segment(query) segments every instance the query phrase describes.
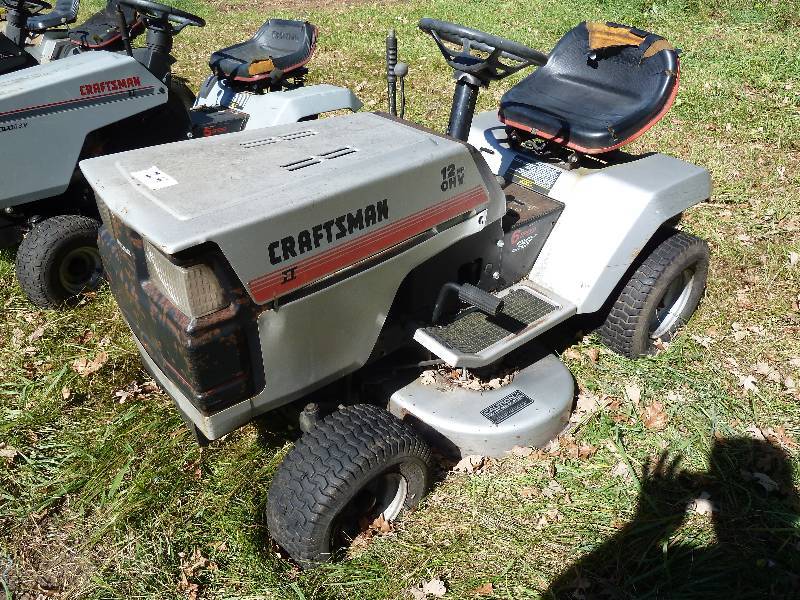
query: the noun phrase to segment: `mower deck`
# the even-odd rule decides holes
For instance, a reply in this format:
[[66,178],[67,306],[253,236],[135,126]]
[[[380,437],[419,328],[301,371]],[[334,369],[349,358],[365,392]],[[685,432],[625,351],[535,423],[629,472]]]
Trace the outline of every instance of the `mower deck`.
[[441,447],[455,455],[501,456],[514,446],[527,446],[542,447],[562,430],[568,421],[574,397],[574,381],[570,372],[557,356],[537,345],[524,355],[533,359],[515,375],[510,383],[498,389],[479,391],[457,387],[444,388],[434,385],[427,385],[419,378],[392,394],[389,405],[389,411],[402,419],[413,418],[414,425]]

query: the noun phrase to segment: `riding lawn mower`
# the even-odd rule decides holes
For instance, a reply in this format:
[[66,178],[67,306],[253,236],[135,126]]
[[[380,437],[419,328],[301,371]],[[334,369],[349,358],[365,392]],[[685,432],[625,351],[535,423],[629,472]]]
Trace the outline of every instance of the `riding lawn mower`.
[[[575,398],[574,380],[567,368],[542,340],[545,333],[579,315],[598,316],[600,337],[615,351],[631,358],[652,353],[673,336],[697,308],[705,287],[709,257],[706,242],[675,228],[682,211],[710,197],[710,176],[705,169],[660,153],[631,154],[620,149],[654,125],[673,104],[679,81],[678,51],[659,35],[613,23],[582,23],[567,33],[548,55],[514,41],[456,24],[425,18],[418,25],[433,38],[456,77],[448,134],[438,133],[390,113],[359,113],[141,149],[82,161],[81,168],[96,195],[103,222],[99,243],[114,294],[148,371],[169,395],[200,443],[217,440],[261,415],[294,403],[304,434],[280,466],[269,491],[267,517],[270,534],[300,565],[309,566],[332,559],[367,524],[380,517],[389,522],[421,501],[431,481],[431,445],[455,455],[501,456],[515,446],[543,446],[566,426]],[[539,67],[505,93],[497,110],[474,115],[479,90],[527,67]],[[408,68],[391,63],[387,72],[403,77]],[[159,172],[158,184],[142,180],[142,172]]]
[[[117,29],[104,27],[110,7],[93,22],[101,33],[89,35],[93,28],[75,29],[77,44],[64,37],[70,49],[65,57],[0,74],[0,144],[4,150],[0,168],[0,248],[19,245],[16,261],[17,280],[30,300],[39,307],[56,308],[76,300],[83,291],[96,289],[105,272],[97,248],[98,206],[78,167],[79,160],[135,148],[313,119],[325,112],[345,109],[357,111],[362,105],[350,90],[328,84],[305,86],[306,66],[315,50],[318,28],[307,22],[269,19],[250,40],[213,52],[208,63],[212,71],[196,96],[171,74],[173,38],[188,26],[204,27],[205,21],[197,15],[147,0],[117,0]],[[132,47],[130,33],[144,27],[147,41],[143,47]],[[162,175],[152,170],[140,175],[142,180],[157,185]],[[31,0],[13,0],[27,7]]]

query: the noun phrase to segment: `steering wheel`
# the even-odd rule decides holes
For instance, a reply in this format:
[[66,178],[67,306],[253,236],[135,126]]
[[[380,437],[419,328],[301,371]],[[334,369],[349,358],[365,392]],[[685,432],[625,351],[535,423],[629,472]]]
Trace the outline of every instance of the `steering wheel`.
[[6,7],[13,10],[21,10],[30,14],[36,14],[41,11],[51,9],[52,5],[42,0],[0,0],[1,3]]
[[[548,55],[518,42],[461,25],[429,18],[422,18],[419,23],[419,28],[432,36],[449,66],[455,70],[476,77],[484,86],[493,80],[500,80],[522,69],[532,65],[542,66],[547,63]],[[461,51],[453,51],[442,43],[447,42],[461,46]],[[485,58],[475,54],[474,51],[489,54]],[[503,62],[501,58],[512,63]]]
[[119,0],[119,4],[123,4],[132,7],[142,16],[157,21],[168,21],[179,26],[175,30],[176,33],[180,31],[187,26],[191,26],[204,27],[206,23],[204,19],[196,15],[180,9],[149,0]]

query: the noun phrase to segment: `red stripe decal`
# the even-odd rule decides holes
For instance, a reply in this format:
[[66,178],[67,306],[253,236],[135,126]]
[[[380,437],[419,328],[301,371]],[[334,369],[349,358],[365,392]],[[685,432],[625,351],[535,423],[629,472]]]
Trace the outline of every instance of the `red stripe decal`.
[[11,115],[23,112],[65,105],[77,102],[99,99],[110,96],[122,95],[132,91],[136,92],[152,90],[155,86],[145,86],[143,87],[126,89],[108,93],[81,97],[57,102],[16,109],[0,113],[0,117]]
[[251,280],[249,286],[253,298],[259,303],[267,302],[303,286],[316,281],[409,239],[437,225],[486,203],[488,199],[484,189],[477,187],[470,190],[350,241],[288,266]]

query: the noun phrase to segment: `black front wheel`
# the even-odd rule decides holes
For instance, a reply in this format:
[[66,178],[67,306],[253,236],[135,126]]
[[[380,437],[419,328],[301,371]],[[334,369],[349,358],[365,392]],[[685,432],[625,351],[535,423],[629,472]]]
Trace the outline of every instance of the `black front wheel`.
[[280,466],[269,491],[267,506],[267,521],[271,537],[305,568],[329,561],[350,544],[356,535],[381,515],[387,521],[393,521],[403,509],[416,506],[429,487],[431,454],[429,447],[412,428],[383,409],[372,405],[357,405],[342,409],[328,416],[302,437]]
[[707,280],[709,264],[709,248],[705,241],[684,232],[667,229],[623,284],[619,295],[615,300],[599,330],[600,337],[606,345],[619,354],[632,358],[656,352],[658,340],[668,342],[694,313],[703,295]]
[[32,303],[41,308],[58,308],[66,304],[74,303],[82,292],[96,290],[103,280],[103,268],[97,245],[99,223],[94,219],[79,215],[58,215],[37,223],[25,237],[19,247],[16,260],[16,272],[18,281],[23,291]]

